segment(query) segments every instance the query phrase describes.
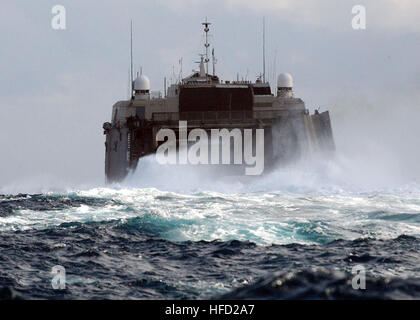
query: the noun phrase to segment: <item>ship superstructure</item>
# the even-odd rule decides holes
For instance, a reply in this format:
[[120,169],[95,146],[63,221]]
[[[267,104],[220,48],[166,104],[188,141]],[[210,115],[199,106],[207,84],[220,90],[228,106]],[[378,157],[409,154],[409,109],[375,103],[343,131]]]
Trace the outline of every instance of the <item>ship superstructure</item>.
[[132,83],[132,99],[117,102],[112,109],[112,120],[103,124],[106,141],[105,173],[108,182],[120,181],[125,178],[129,171],[137,168],[139,159],[147,155],[155,153],[160,143],[156,138],[157,133],[163,128],[173,129],[179,139],[179,121],[187,121],[188,125],[187,132],[199,127],[209,132],[213,129],[264,129],[264,156],[266,165],[293,161],[301,156],[317,152],[328,153],[334,150],[334,143],[329,115],[328,111],[310,114],[303,101],[293,95],[293,77],[287,73],[279,74],[277,81],[277,92],[272,93],[270,85],[262,74],[255,82],[245,81],[221,81],[215,72],[213,54],[213,73],[209,74],[208,35],[210,22],[203,22],[206,37],[205,46],[206,53],[201,56],[198,70],[177,83],[170,85],[163,95],[152,95],[149,78],[140,73]]

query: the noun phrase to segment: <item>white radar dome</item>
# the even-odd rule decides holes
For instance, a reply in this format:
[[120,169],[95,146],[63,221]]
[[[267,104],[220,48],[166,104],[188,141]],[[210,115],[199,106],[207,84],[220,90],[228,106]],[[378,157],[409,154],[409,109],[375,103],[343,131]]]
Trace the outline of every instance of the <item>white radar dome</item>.
[[293,88],[293,80],[292,76],[288,73],[283,73],[278,76],[278,80],[277,87],[280,88]]
[[134,90],[139,91],[141,90],[142,91],[150,90],[150,82],[149,78],[143,75],[142,75],[138,77],[137,77],[134,82]]

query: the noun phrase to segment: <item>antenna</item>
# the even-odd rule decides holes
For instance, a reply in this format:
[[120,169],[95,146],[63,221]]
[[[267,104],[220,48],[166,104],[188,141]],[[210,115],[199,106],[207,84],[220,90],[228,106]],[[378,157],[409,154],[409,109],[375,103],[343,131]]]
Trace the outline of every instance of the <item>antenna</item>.
[[181,57],[179,61],[180,66],[179,77],[179,82],[183,81],[182,80],[183,64],[183,58]]
[[205,26],[204,30],[205,32],[205,37],[206,41],[204,45],[206,49],[205,59],[206,67],[206,77],[207,79],[208,71],[208,64],[209,60],[208,55],[208,49],[210,45],[208,42],[208,33],[210,29],[209,30],[209,25],[211,25],[212,24],[207,21],[207,17],[206,16],[206,21],[201,24]]
[[215,58],[214,49],[213,47],[212,51],[212,55],[213,71],[213,76],[214,76],[216,75],[215,70],[215,66],[217,62],[217,59]]
[[265,73],[265,17],[263,17],[263,80],[264,84],[266,82]]
[[130,68],[131,92],[131,97],[133,94],[133,23],[131,19],[131,35],[130,39],[131,39],[130,45],[131,49],[130,54]]
[[176,84],[176,77],[175,68],[173,64],[172,69],[172,74],[173,80]]
[[272,83],[274,84],[274,88],[273,92],[275,92],[275,88],[277,87],[276,81],[277,69],[276,62],[277,64],[277,48],[275,51],[274,65],[273,68],[274,69],[273,72]]
[[132,90],[130,94],[130,90],[132,89],[132,84],[131,80],[130,69],[128,69],[128,79],[127,79],[128,81],[127,86],[128,84],[127,89],[127,95],[130,100],[132,96]]

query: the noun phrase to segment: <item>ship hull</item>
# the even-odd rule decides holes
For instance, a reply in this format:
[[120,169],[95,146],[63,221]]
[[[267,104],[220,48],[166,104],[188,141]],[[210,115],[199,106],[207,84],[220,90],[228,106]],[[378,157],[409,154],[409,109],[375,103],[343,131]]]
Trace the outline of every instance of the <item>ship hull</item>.
[[320,154],[329,156],[335,149],[330,117],[328,111],[311,115],[306,111],[294,111],[288,110],[269,115],[265,118],[255,113],[251,114],[244,112],[240,115],[232,113],[217,117],[210,117],[206,114],[190,113],[179,114],[177,118],[172,115],[157,114],[151,122],[135,117],[130,117],[123,126],[113,126],[105,129],[106,139],[105,171],[107,183],[121,182],[130,172],[140,168],[139,159],[155,153],[159,146],[156,136],[160,129],[171,129],[176,133],[177,141],[179,146],[179,121],[187,121],[187,135],[191,130],[199,128],[203,129],[210,133],[211,129],[238,129],[242,130],[249,129],[255,130],[264,129],[264,172],[268,172],[273,166],[290,164],[288,163]]

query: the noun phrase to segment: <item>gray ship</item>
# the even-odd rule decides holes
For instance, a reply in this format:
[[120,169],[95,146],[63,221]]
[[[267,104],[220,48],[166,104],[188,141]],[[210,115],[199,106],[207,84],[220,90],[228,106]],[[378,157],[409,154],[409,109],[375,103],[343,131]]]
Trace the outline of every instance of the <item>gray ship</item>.
[[265,173],[273,166],[289,163],[306,156],[316,154],[330,155],[335,149],[329,113],[328,111],[320,112],[316,110],[314,114],[310,114],[303,100],[293,96],[293,77],[287,73],[279,74],[277,81],[277,92],[273,93],[269,84],[265,79],[265,72],[254,81],[221,81],[215,71],[214,49],[212,54],[213,72],[209,74],[209,50],[208,35],[210,22],[203,22],[205,35],[205,54],[201,55],[199,70],[171,85],[166,89],[166,78],[164,93],[153,94],[150,87],[150,81],[146,76],[141,74],[131,81],[131,99],[117,102],[112,109],[112,120],[103,124],[106,141],[105,170],[107,183],[123,181],[129,172],[138,168],[139,159],[156,152],[162,143],[157,138],[157,134],[162,128],[174,130],[179,144],[180,134],[180,122],[188,124],[187,133],[196,128],[203,129],[210,133],[211,129],[250,130],[264,129],[264,151]]

